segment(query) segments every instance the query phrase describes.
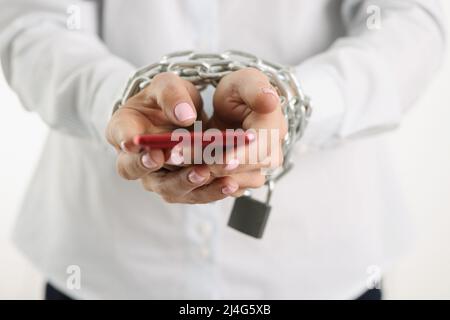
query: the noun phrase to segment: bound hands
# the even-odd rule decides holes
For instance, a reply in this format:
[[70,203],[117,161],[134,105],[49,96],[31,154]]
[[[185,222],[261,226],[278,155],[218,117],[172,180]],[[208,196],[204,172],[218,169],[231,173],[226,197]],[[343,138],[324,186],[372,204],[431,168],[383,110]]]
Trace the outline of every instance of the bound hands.
[[[213,99],[214,114],[208,119],[202,109],[202,98],[193,84],[171,73],[161,73],[154,78],[150,85],[131,98],[113,114],[106,131],[107,141],[117,149],[117,171],[123,178],[131,180],[140,180],[146,190],[158,193],[166,202],[195,204],[212,202],[231,196],[238,197],[247,189],[261,187],[266,181],[261,169],[269,167],[277,167],[283,163],[281,140],[286,134],[287,126],[280,105],[280,100],[265,74],[255,69],[248,68],[233,72],[222,78],[216,88]],[[206,128],[231,129],[254,129],[256,133],[255,150],[264,149],[271,160],[267,162],[267,157],[250,161],[248,152],[232,152],[224,155],[223,164],[180,165],[183,161],[183,154],[176,148],[169,150],[153,149],[143,151],[133,143],[133,137],[140,134],[148,134],[168,132],[180,127],[190,128],[196,120],[201,121]],[[260,139],[259,129],[275,129],[277,133],[277,139]],[[250,148],[249,144],[238,148]],[[172,170],[166,170],[168,164]]]

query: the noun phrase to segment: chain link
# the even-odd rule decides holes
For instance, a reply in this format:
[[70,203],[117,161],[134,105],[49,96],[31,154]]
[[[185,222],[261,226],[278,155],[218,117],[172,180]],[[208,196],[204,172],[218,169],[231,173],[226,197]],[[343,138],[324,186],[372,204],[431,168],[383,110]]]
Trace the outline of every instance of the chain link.
[[216,87],[222,78],[232,72],[249,67],[254,68],[264,73],[268,78],[271,84],[277,91],[280,97],[282,110],[288,124],[288,132],[283,141],[284,164],[282,168],[273,172],[269,180],[274,181],[281,177],[291,166],[289,160],[291,151],[295,142],[302,136],[311,113],[310,99],[304,95],[290,69],[284,66],[261,59],[254,55],[240,51],[230,50],[220,54],[212,53],[200,53],[192,51],[180,51],[162,57],[160,61],[138,70],[130,79],[121,98],[117,102],[114,107],[114,112],[130,98],[149,85],[156,75],[163,72],[171,72],[192,83],[201,91],[209,85]]

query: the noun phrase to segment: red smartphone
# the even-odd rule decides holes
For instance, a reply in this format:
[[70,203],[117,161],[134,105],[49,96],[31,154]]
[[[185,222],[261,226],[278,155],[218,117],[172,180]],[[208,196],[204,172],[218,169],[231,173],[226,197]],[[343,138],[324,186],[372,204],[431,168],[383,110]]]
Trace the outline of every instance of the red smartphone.
[[[228,147],[237,146],[243,143],[247,144],[255,139],[255,133],[240,131],[222,131],[219,141],[216,142],[217,138],[216,134],[201,132],[190,132],[189,137],[192,146],[196,142],[202,144],[202,148],[212,143],[217,143],[224,147]],[[133,140],[134,144],[146,148],[170,149],[174,147],[185,139],[187,139],[179,134],[172,139],[172,131],[167,133],[157,134],[147,134],[135,136]]]

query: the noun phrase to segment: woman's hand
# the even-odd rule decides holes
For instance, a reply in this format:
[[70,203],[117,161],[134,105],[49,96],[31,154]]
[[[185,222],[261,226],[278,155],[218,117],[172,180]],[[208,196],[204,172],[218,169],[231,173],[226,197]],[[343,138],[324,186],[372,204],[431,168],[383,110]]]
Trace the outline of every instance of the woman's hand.
[[282,141],[287,131],[287,124],[281,109],[279,96],[276,91],[271,85],[266,75],[254,68],[245,68],[225,76],[219,83],[216,89],[213,100],[214,108],[214,113],[207,126],[223,130],[229,128],[255,129],[256,141],[249,145],[239,152],[234,151],[226,155],[226,165],[213,165],[209,167],[213,177],[229,176],[240,182],[238,190],[232,196],[240,196],[248,188],[257,188],[263,185],[265,181],[263,169],[279,167],[283,163]]
[[188,203],[206,203],[222,199],[235,192],[240,185],[231,177],[223,177],[211,180],[209,167],[203,165],[186,167],[173,171],[162,169],[163,165],[171,160],[171,153],[165,153],[160,149],[147,150],[142,152],[139,147],[133,144],[133,137],[140,134],[169,132],[180,127],[190,127],[196,119],[204,119],[201,97],[195,86],[191,83],[171,73],[161,73],[155,77],[149,86],[128,100],[126,104],[116,111],[109,123],[106,134],[107,139],[116,149],[118,153],[117,164],[117,171],[123,178],[131,180],[140,179],[145,189],[160,194],[167,202]]

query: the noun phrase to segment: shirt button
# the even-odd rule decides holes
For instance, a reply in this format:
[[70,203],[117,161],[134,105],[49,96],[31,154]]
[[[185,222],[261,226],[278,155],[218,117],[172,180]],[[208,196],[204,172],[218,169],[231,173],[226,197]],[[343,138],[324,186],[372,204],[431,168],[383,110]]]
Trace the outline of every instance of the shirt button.
[[211,224],[204,222],[206,223],[203,223],[199,224],[198,228],[200,233],[202,236],[207,238],[211,236],[212,231],[212,227]]
[[210,250],[206,247],[202,247],[200,251],[200,253],[201,257],[205,259],[209,257],[210,255]]

